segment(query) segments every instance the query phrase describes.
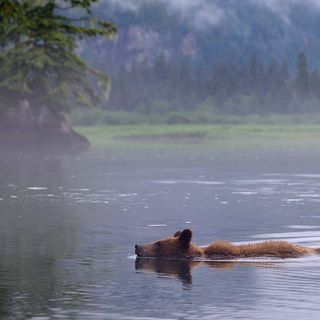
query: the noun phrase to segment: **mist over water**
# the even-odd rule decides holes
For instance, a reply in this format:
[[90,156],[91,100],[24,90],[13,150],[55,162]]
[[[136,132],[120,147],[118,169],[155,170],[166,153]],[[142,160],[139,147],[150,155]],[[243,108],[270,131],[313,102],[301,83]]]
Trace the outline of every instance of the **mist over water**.
[[[265,0],[134,0],[64,1],[3,1],[0,9],[0,49],[0,320],[101,319],[319,319],[320,255],[291,259],[252,258],[228,261],[138,258],[134,253],[136,244],[148,243],[187,228],[192,229],[194,244],[205,245],[215,240],[229,240],[236,244],[269,240],[282,240],[308,247],[320,248],[320,159],[319,138],[320,73],[319,52],[320,0]],[[81,109],[81,105],[100,109]]]
[[320,153],[316,150],[303,152],[274,149],[254,149],[241,152],[230,149],[217,149],[210,145],[177,146],[173,144],[157,148],[153,145],[121,147],[122,142],[109,146],[107,151],[95,150],[75,157],[10,155],[1,158],[0,167],[1,182],[0,187],[0,290],[1,294],[0,317],[6,319],[51,319],[64,318],[87,319],[259,319],[318,318],[319,308],[317,300],[320,258],[316,256],[297,259],[281,260],[258,259],[233,263],[188,262],[145,260],[135,260],[134,245],[164,237],[184,228],[192,228],[194,235],[194,243],[203,245],[217,239],[225,239],[238,242],[279,239],[314,247],[320,247],[319,205],[320,199],[320,172],[318,166]]

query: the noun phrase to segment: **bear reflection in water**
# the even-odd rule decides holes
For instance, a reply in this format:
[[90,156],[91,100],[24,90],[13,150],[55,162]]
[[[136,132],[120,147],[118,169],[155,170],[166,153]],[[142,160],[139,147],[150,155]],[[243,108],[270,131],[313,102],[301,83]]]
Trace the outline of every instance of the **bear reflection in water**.
[[280,267],[276,264],[271,262],[255,262],[217,261],[201,261],[182,259],[171,259],[149,258],[141,258],[137,257],[135,264],[135,270],[140,271],[153,272],[159,275],[172,278],[179,279],[186,284],[192,284],[192,268],[199,266],[205,266],[210,268],[219,269],[230,269],[238,265],[247,266],[251,266],[267,268],[275,268]]
[[170,277],[177,278],[181,279],[182,281],[187,283],[191,283],[192,279],[191,271],[192,267],[193,267],[201,263],[200,262],[187,260],[171,260],[165,259],[143,258],[137,258],[135,262],[135,266],[136,270],[141,270],[154,272],[158,274]]

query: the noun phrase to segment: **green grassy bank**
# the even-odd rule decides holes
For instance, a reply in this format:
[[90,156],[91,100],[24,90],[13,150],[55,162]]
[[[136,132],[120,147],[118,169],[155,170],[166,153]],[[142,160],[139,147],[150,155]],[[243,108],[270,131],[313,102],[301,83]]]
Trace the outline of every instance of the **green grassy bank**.
[[317,147],[320,143],[320,125],[302,124],[304,125],[292,124],[265,124],[261,125],[253,124],[239,125],[217,124],[193,125],[189,124],[185,125],[150,125],[142,124],[140,125],[117,125],[107,126],[75,127],[75,130],[87,137],[93,146],[102,146],[111,142],[117,141],[136,142],[134,143],[161,142],[177,143],[199,142],[218,145],[225,145],[230,144],[235,146],[240,145],[252,145],[256,144],[265,145],[279,145],[295,147],[304,146]]

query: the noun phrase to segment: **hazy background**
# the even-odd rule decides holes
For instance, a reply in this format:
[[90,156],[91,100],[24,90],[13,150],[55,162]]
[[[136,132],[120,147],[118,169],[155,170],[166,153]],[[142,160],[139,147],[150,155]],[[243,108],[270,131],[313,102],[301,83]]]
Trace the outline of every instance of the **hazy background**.
[[[320,1],[184,0],[99,1],[92,7],[95,22],[85,15],[88,1],[0,1],[0,40],[0,318],[9,320],[88,319],[220,319],[319,319],[320,257],[315,255],[297,259],[279,260],[260,259],[224,262],[153,259],[137,259],[133,246],[175,234],[176,230],[193,229],[193,242],[202,246],[220,238],[237,243],[270,240],[283,240],[309,247],[320,247],[320,158],[319,67]],[[90,65],[106,75],[89,68],[74,53],[75,45],[77,53]],[[71,110],[71,128],[64,114]],[[51,6],[62,3],[71,7],[59,8]],[[119,28],[116,36],[114,26],[104,21],[111,21]],[[111,80],[110,100],[105,100]]]
[[[94,39],[81,43],[78,49],[82,56],[94,66],[107,72],[112,80],[112,88],[110,100],[102,105],[102,109],[133,112],[144,115],[193,112],[205,114],[227,114],[240,115],[257,114],[262,115],[271,114],[318,113],[320,77],[318,72],[319,64],[320,44],[318,40],[320,31],[320,1],[300,1],[292,0],[276,1],[244,0],[240,1],[228,0],[198,0],[192,1],[168,0],[128,1],[105,0],[95,7],[95,13],[100,17],[114,22],[120,28],[115,41]],[[189,117],[172,118],[172,122],[191,122]]]

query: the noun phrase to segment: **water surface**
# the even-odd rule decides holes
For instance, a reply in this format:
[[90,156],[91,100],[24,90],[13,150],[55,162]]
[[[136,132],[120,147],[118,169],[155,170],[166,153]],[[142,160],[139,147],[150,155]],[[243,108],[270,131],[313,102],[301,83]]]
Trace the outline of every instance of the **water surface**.
[[319,298],[320,258],[315,256],[286,260],[258,260],[230,263],[142,260],[135,260],[133,244],[148,242],[187,227],[193,230],[195,243],[203,245],[217,239],[226,239],[236,242],[281,239],[308,246],[320,246],[320,153],[316,150],[305,152],[296,151],[252,149],[248,150],[216,149],[210,145],[170,145],[160,148],[145,146],[120,148],[121,142],[104,150],[93,150],[80,156],[2,155],[0,162],[0,319],[246,319],[318,319],[320,309]]

